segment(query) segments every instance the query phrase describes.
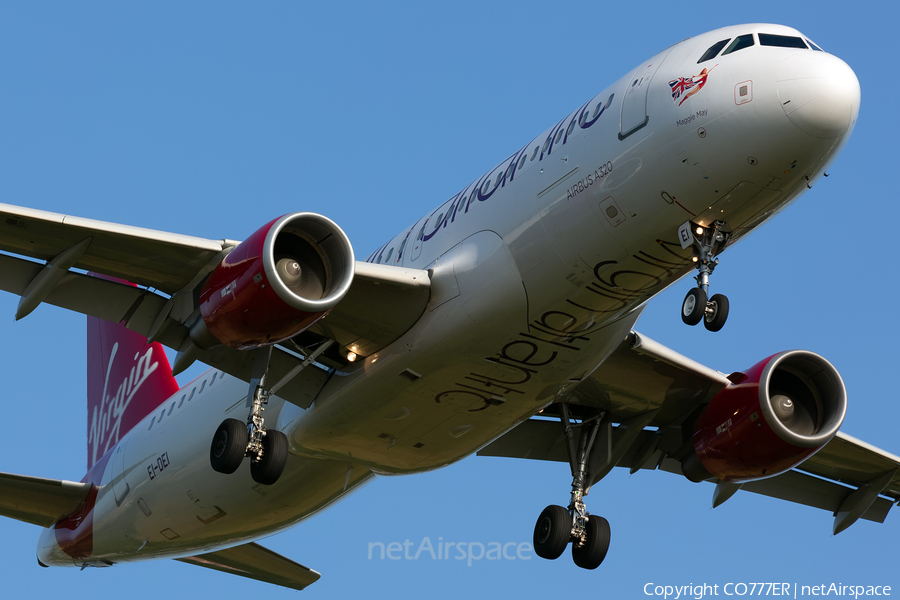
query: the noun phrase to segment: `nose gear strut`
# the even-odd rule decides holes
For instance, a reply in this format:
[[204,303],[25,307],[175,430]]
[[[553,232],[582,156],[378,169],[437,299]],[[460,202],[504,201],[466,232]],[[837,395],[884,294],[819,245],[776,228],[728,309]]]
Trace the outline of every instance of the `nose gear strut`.
[[723,327],[728,317],[729,307],[728,298],[722,294],[708,295],[711,275],[719,262],[717,256],[727,246],[732,234],[725,221],[715,221],[707,227],[690,221],[679,227],[678,235],[683,249],[693,247],[693,260],[698,273],[695,279],[698,285],[689,291],[682,304],[682,319],[685,324],[696,325],[702,320],[706,329],[713,332],[718,331]]

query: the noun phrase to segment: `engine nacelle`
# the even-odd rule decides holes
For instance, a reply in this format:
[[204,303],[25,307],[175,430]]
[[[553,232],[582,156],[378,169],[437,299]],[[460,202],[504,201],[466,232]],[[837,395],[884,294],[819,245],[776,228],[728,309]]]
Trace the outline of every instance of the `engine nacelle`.
[[304,331],[325,316],[347,293],[354,277],[355,261],[351,245],[345,233],[331,220],[321,215],[301,212],[285,215],[263,226],[235,248],[212,272],[202,289],[199,300],[202,318],[191,330],[191,337],[199,347],[209,347],[219,342],[236,349],[248,349],[277,343]]
[[846,389],[838,372],[827,360],[811,352],[795,350],[776,354],[760,362],[745,372],[730,378],[734,383],[721,391],[697,418],[693,428],[693,452],[682,461],[682,471],[689,480],[698,481],[714,477],[727,482],[743,482],[777,475],[799,464],[823,447],[837,432],[846,415]]

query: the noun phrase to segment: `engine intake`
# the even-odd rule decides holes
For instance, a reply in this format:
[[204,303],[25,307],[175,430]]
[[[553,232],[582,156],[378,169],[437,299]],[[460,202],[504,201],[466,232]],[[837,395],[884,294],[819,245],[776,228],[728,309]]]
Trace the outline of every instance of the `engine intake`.
[[699,481],[713,477],[723,481],[742,482],[778,475],[801,463],[831,440],[840,428],[846,413],[846,389],[838,372],[827,360],[812,352],[796,350],[779,353],[767,358],[745,372],[731,377],[733,384],[725,388],[713,399],[696,420],[693,429],[693,451],[682,462],[682,471],[689,480]]
[[345,233],[330,219],[318,214],[301,212],[285,215],[263,226],[235,248],[211,273],[200,294],[201,319],[191,330],[191,338],[198,347],[207,348],[221,343],[237,349],[248,349],[277,343],[304,331],[325,316],[347,293],[354,277],[355,261],[351,245]]

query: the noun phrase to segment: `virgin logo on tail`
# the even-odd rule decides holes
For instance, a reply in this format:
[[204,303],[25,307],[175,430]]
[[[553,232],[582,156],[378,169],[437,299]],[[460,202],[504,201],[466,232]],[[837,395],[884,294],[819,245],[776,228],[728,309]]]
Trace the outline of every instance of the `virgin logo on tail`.
[[131,402],[142,385],[159,366],[159,362],[153,360],[153,347],[149,346],[144,354],[136,353],[133,359],[136,363],[131,369],[129,374],[119,385],[114,395],[108,394],[110,377],[117,355],[119,344],[117,341],[112,348],[106,372],[101,402],[99,407],[95,405],[91,414],[88,440],[91,464],[108,451],[111,446],[118,442],[121,431],[122,418]]

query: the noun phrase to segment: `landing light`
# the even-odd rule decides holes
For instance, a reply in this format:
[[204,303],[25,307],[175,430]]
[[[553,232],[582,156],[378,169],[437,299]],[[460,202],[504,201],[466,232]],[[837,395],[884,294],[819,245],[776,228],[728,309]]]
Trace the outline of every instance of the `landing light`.
[[701,227],[697,227],[696,229],[696,233],[697,235],[701,235],[703,232],[703,228]]
[[351,351],[347,353],[346,358],[349,362],[354,362],[357,357],[357,353]]
[[694,262],[698,262],[698,257],[694,256],[693,258],[692,256],[692,261]]

